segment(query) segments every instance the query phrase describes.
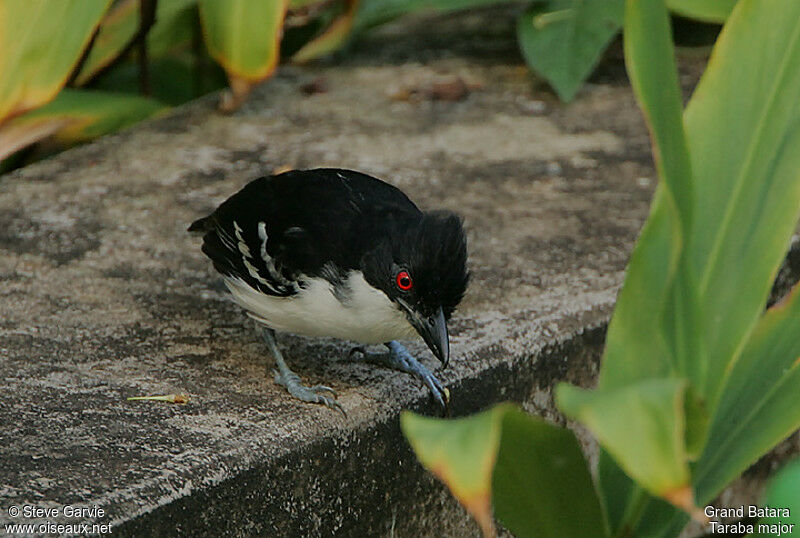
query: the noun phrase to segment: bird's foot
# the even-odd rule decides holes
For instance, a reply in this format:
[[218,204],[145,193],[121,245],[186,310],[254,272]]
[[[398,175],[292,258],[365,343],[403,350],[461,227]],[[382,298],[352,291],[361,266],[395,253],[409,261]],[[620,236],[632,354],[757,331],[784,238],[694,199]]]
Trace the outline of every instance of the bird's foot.
[[[273,370],[274,377],[274,381],[278,384],[286,388],[289,393],[294,397],[304,402],[321,404],[341,412],[346,417],[347,415],[342,406],[336,401],[337,395],[334,389],[323,385],[316,385],[309,387],[302,384],[298,375],[289,370],[282,373],[277,370]],[[329,393],[328,397],[320,393]]]
[[358,360],[355,355],[359,354],[363,356],[362,361],[397,370],[416,376],[428,387],[432,396],[442,408],[444,413],[448,414],[449,392],[430,370],[413,357],[404,346],[395,341],[385,344],[389,349],[389,353],[381,353],[369,352],[362,346],[357,346],[350,351],[350,360]]

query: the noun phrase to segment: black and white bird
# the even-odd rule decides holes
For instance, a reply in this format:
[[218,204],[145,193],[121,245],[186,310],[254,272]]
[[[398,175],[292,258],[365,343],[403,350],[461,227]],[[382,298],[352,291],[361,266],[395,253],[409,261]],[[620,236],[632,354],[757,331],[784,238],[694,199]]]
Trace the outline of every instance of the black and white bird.
[[365,344],[386,344],[389,353],[368,353],[362,346],[354,349],[367,361],[419,376],[442,407],[447,407],[448,393],[436,377],[397,341],[419,335],[445,367],[450,356],[447,322],[464,295],[468,282],[466,237],[459,216],[441,211],[423,212],[399,189],[369,175],[344,169],[319,169],[289,172],[256,179],[221,204],[212,214],[193,223],[188,231],[204,232],[202,250],[221,274],[235,301],[256,321],[277,364],[274,380],[299,400],[341,409],[333,389],[322,385],[304,386],[297,375],[289,369],[276,343],[274,330],[315,337],[333,337]]

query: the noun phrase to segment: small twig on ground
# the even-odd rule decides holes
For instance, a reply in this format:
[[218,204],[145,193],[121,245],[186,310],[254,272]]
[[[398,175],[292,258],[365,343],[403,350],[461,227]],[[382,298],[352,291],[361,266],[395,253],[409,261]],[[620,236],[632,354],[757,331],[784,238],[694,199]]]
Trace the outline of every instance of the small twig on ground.
[[184,404],[189,403],[190,397],[187,393],[173,393],[175,394],[161,395],[156,395],[132,397],[127,398],[128,401],[138,401],[142,400],[155,401],[160,401],[179,404]]

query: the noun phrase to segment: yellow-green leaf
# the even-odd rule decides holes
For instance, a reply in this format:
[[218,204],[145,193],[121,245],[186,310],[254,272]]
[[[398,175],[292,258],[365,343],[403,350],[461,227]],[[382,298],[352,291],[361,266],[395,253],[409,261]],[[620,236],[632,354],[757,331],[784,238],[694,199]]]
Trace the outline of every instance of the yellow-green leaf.
[[701,305],[699,324],[706,347],[708,373],[705,386],[696,388],[705,396],[711,411],[715,409],[728,375],[762,313],[776,273],[783,260],[796,225],[800,204],[800,100],[800,3],[796,0],[739,0],[717,41],[705,72],[686,109],[684,118],[695,181],[695,203],[692,236],[687,245],[687,264],[695,276]]
[[564,384],[558,387],[556,396],[559,407],[570,417],[586,425],[597,438],[602,445],[628,474],[650,492],[686,510],[691,510],[694,505],[684,440],[685,428],[684,401],[686,386],[684,381],[676,379],[650,379],[620,389],[588,391]]
[[50,103],[33,111],[13,119],[0,127],[0,160],[27,144],[52,136],[61,144],[71,144],[88,140],[106,133],[113,132],[131,125],[136,122],[151,116],[164,108],[160,103],[143,97],[86,90],[68,90],[63,91]]
[[651,213],[631,256],[626,277],[609,328],[599,382],[600,388],[620,387],[646,378],[665,377],[678,372],[674,343],[669,340],[664,330],[664,316],[669,307],[679,269],[684,235],[691,221],[692,176],[681,117],[681,103],[667,11],[662,0],[627,0],[625,15],[625,41],[626,63],[634,90],[647,119],[654,142],[655,159],[660,181],[651,208]]
[[210,54],[225,70],[230,80],[232,94],[221,106],[227,110],[235,109],[242,103],[254,85],[270,76],[278,64],[282,27],[287,7],[287,0],[199,0],[200,14],[206,45]]
[[79,74],[74,81],[78,86],[87,83],[100,70],[111,62],[125,47],[133,38],[137,31],[139,24],[139,8],[140,0],[121,0],[108,11],[101,21],[97,36]]
[[421,463],[447,485],[453,494],[478,522],[486,535],[494,535],[491,508],[491,480],[500,442],[502,416],[507,407],[499,406],[488,411],[466,418],[445,421],[404,412],[401,416],[401,427]]
[[40,106],[52,100],[63,86],[91,36],[110,0],[6,0],[0,3],[0,88],[0,123],[8,118]]
[[[492,503],[498,518],[517,538],[558,538],[572,536],[587,538],[600,538],[606,535],[604,516],[589,470],[578,441],[570,430],[549,424],[543,420],[513,407],[504,412],[501,439],[492,481]],[[580,517],[563,517],[568,514],[580,514]]]

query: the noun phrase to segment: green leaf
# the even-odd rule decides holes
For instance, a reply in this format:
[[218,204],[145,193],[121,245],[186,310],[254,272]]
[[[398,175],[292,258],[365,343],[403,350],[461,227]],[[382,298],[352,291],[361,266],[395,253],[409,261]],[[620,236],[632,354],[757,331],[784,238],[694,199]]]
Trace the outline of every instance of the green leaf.
[[634,90],[643,110],[654,141],[654,152],[660,183],[652,205],[651,214],[633,251],[623,286],[609,328],[599,382],[599,388],[619,387],[647,378],[668,376],[678,369],[674,354],[674,342],[667,341],[664,327],[664,314],[673,299],[675,278],[678,270],[683,237],[691,222],[692,176],[681,117],[681,103],[668,14],[662,0],[627,0],[625,17],[625,43],[626,63]]
[[351,33],[355,16],[357,12],[360,2],[359,0],[347,0],[347,10],[341,15],[334,20],[332,24],[319,35],[301,47],[302,48],[292,55],[292,61],[298,63],[303,63],[320,57],[335,51],[346,43]]
[[[116,3],[106,14],[101,22],[97,37],[75,82],[79,85],[84,85],[91,81],[99,72],[117,58],[124,49],[134,38],[139,27],[141,0],[123,0]],[[191,38],[191,26],[195,21],[189,9],[196,4],[198,0],[164,0],[157,2],[155,21],[147,34],[148,57],[152,59],[161,57],[178,42],[188,42]]]
[[764,499],[763,506],[788,510],[788,515],[783,511],[779,512],[772,516],[767,515],[760,520],[756,529],[758,533],[754,536],[792,536],[800,530],[800,485],[800,459],[796,459],[779,471],[768,486]]
[[[510,409],[504,413],[500,446],[492,482],[493,500],[496,515],[516,537],[552,537],[579,536],[587,538],[604,536],[606,526],[595,488],[579,445],[573,433],[566,429],[557,427],[516,409]],[[580,513],[580,518],[571,516]]]
[[683,16],[703,21],[721,23],[725,21],[732,11],[735,5],[737,0],[667,0],[668,7],[674,12]]
[[498,406],[491,410],[462,419],[444,420],[425,417],[408,412],[403,412],[400,420],[401,428],[421,463],[447,485],[453,494],[478,522],[486,535],[494,534],[490,507],[492,474],[500,442],[502,415],[510,407]]
[[[688,516],[674,506],[659,498],[652,496],[631,480],[608,453],[601,448],[597,468],[599,486],[613,536],[664,538],[677,536],[685,525]],[[677,514],[680,518],[677,522],[673,521]]]
[[[689,479],[688,458],[698,455],[708,420],[703,405],[681,380],[667,378],[689,368],[690,361],[677,358],[690,355],[692,340],[678,339],[688,327],[669,324],[672,319],[690,319],[697,300],[686,270],[680,263],[682,239],[691,225],[692,175],[681,116],[681,101],[667,11],[662,0],[637,1],[626,3],[625,26],[625,50],[629,75],[654,139],[656,166],[661,180],[653,202],[651,212],[631,257],[627,274],[608,331],[598,391],[591,395],[566,387],[559,389],[559,405],[564,412],[585,423],[624,470],[652,493],[688,510],[694,509]],[[607,500],[614,524],[625,525],[642,514],[636,507],[644,493],[631,493],[622,503],[619,499]],[[606,472],[600,479],[614,478]],[[687,435],[691,442],[687,449]]]
[[192,8],[197,5],[197,0],[164,0],[157,2],[156,13],[156,19],[147,36],[148,52],[149,57],[154,59],[161,58],[178,46],[190,43],[194,32],[194,26],[198,24],[196,12]]
[[282,29],[287,7],[287,0],[199,0],[200,14],[206,45],[210,54],[225,70],[230,80],[232,94],[221,106],[226,110],[232,110],[238,107],[250,92],[253,86],[269,77],[277,67]]
[[[498,518],[518,537],[605,536],[602,512],[587,466],[574,435],[567,430],[548,424],[541,419],[529,415],[508,404],[504,404],[482,413],[465,418],[453,420],[432,419],[405,412],[401,417],[401,427],[423,465],[439,477],[457,498],[479,522],[486,535],[493,533],[490,505],[491,498]],[[580,511],[581,518],[572,517],[576,510]]]
[[685,382],[677,379],[651,379],[619,389],[602,391],[588,391],[564,384],[559,385],[556,394],[557,403],[567,416],[579,421],[589,428],[601,444],[626,472],[652,494],[662,497],[687,510],[693,508],[693,497],[689,483],[689,471],[684,443],[685,426],[684,409]]
[[701,502],[712,499],[732,480],[773,447],[800,427],[800,407],[797,403],[797,393],[800,388],[800,284],[786,300],[770,309],[759,322],[734,368],[710,430],[709,442],[703,455],[697,466],[697,492]]
[[8,118],[38,107],[52,100],[63,86],[91,36],[110,0],[12,0],[0,3],[0,107],[0,123]]
[[622,24],[624,0],[554,0],[546,4],[532,6],[518,18],[517,33],[520,46],[527,63],[550,83],[563,101],[570,101],[591,73],[609,42],[618,32]]
[[796,134],[800,120],[800,3],[795,0],[741,0],[730,17],[717,42],[705,73],[693,95],[684,116],[696,185],[693,234],[687,246],[688,263],[696,279],[702,308],[700,321],[709,361],[706,387],[697,387],[708,398],[709,408],[713,411],[732,367],[763,310],[774,278],[787,250],[800,210],[800,138]]
[[116,131],[151,116],[164,108],[160,103],[142,97],[85,90],[64,90],[49,104],[9,121],[0,128],[0,160],[24,146],[51,136],[64,145],[88,140],[107,133]]
[[137,31],[139,24],[139,6],[140,0],[122,0],[114,5],[102,19],[97,36],[79,74],[75,80],[76,84],[83,85],[90,81],[100,70],[111,62],[125,47],[133,38]]
[[[744,368],[734,361],[746,342],[752,324],[758,318],[778,264],[782,259],[798,214],[798,137],[797,52],[798,4],[787,0],[769,3],[741,0],[730,17],[684,119],[692,162],[694,199],[685,254],[667,295],[663,329],[654,332],[650,320],[661,305],[663,279],[655,279],[650,301],[630,305],[622,292],[608,338],[608,348],[630,346],[639,353],[639,370],[633,354],[627,363],[604,361],[600,387],[622,383],[637,375],[646,376],[661,367],[660,339],[667,343],[673,367],[693,380],[694,403],[687,401],[687,412],[718,412],[707,431],[707,445],[694,469],[698,500],[703,503],[711,499],[726,483],[798,425],[785,399],[786,387],[777,388],[777,374],[796,375],[767,365],[764,384],[752,380],[762,375],[759,361],[747,351],[741,357],[752,369]],[[648,497],[638,511],[642,519],[624,519],[631,511],[636,486],[631,484],[627,494],[607,499],[613,528],[622,523],[634,523],[632,536],[673,536],[682,525],[686,516],[675,515],[667,530],[655,531],[651,509],[659,503]],[[694,453],[702,446],[703,420],[687,417],[687,443]],[[600,478],[604,493],[624,481],[607,461]],[[626,284],[640,276],[636,265],[639,259],[634,251]],[[732,377],[717,410],[714,400],[729,373]],[[641,338],[652,338],[654,353],[648,354]],[[644,277],[635,289],[647,296],[648,292]],[[657,196],[648,226],[663,202]],[[750,412],[759,406],[760,428]],[[619,324],[623,308],[629,308],[624,324]],[[744,428],[734,437],[725,428]],[[799,385],[788,377],[779,384]],[[619,356],[606,349],[606,359]],[[752,43],[765,43],[753,51]]]

